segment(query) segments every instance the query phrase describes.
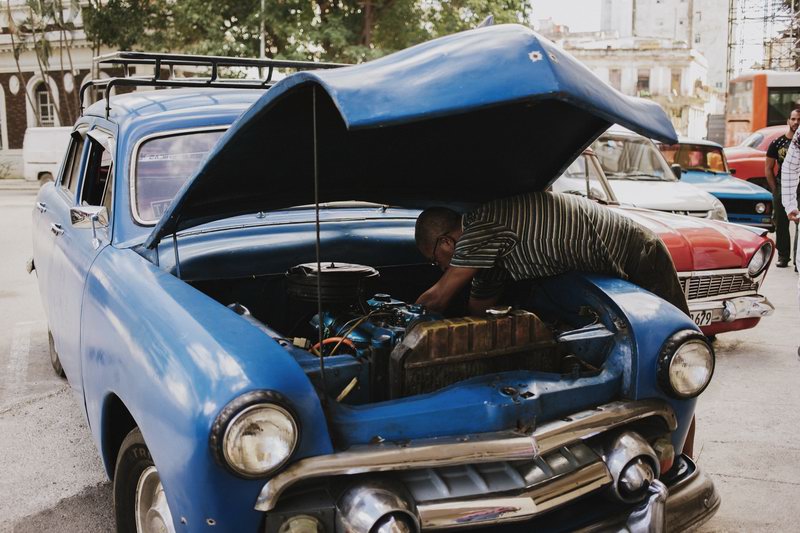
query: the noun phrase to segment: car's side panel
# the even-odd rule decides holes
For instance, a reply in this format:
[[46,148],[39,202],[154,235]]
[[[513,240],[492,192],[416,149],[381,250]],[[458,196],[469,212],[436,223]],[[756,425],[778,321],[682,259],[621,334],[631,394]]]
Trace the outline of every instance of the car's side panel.
[[56,215],[58,209],[57,205],[62,202],[58,197],[57,187],[51,182],[42,186],[37,196],[33,211],[33,225],[32,244],[33,256],[41,298],[46,317],[50,324],[50,295],[49,286],[51,274],[52,257],[56,236],[52,224],[60,223],[60,219]]
[[[295,458],[330,453],[332,449],[319,399],[304,373],[284,349],[242,318],[184,282],[154,266],[132,250],[108,247],[98,256],[87,279],[82,318],[82,350],[86,405],[92,430],[109,472],[113,472],[115,458],[104,439],[104,407],[111,394],[120,398],[140,428],[164,483],[176,526],[192,531],[205,528],[207,518],[215,520],[220,531],[256,531],[261,516],[253,510],[254,501],[264,481],[245,481],[230,474],[214,460],[209,447],[209,435],[216,416],[227,403],[247,391],[268,389],[282,393],[297,414],[301,435]],[[177,522],[185,517],[189,528]]]

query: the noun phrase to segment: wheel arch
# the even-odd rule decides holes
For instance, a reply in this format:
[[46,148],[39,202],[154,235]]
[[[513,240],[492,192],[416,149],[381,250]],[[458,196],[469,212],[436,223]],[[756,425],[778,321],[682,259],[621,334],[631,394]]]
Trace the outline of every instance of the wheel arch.
[[122,400],[116,394],[110,393],[105,401],[102,416],[101,448],[104,462],[109,479],[113,480],[117,458],[123,441],[130,431],[138,426],[134,418]]

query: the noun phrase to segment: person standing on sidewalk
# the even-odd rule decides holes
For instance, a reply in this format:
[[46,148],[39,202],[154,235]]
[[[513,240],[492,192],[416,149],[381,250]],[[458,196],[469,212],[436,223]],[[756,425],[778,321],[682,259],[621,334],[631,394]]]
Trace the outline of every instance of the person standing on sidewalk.
[[[785,155],[781,188],[782,206],[787,214],[788,221],[800,222],[800,212],[798,209],[798,195],[800,184],[800,137],[796,132]],[[800,277],[798,277],[798,303],[800,306]],[[798,354],[800,357],[800,347],[798,347]],[[796,256],[795,263],[797,263]]]
[[[789,266],[790,253],[789,220],[783,206],[781,187],[783,165],[790,145],[800,123],[800,110],[796,109],[791,112],[787,121],[788,129],[785,134],[772,141],[766,153],[765,170],[765,175],[773,196],[773,207],[776,230],[776,245],[778,253],[777,267],[782,268]],[[778,168],[777,174],[773,173],[777,161]]]

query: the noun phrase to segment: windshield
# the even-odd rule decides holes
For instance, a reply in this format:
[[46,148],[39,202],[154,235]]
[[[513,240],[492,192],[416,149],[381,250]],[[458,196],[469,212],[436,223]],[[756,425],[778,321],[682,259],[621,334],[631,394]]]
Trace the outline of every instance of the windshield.
[[[583,155],[574,161],[567,169],[552,185],[553,192],[568,194],[575,194],[608,203],[612,201],[605,190],[596,165],[591,163],[589,156]],[[586,171],[588,165],[588,188],[586,181]]]
[[718,147],[704,145],[690,144],[679,144],[677,145],[660,145],[660,148],[666,160],[671,164],[679,164],[683,170],[697,170],[716,173],[726,173],[727,171],[722,149]]
[[157,222],[188,178],[192,176],[213,146],[223,134],[225,130],[197,131],[154,138],[143,143],[135,157],[134,194],[135,214],[140,222],[148,224]]
[[761,143],[765,137],[760,133],[756,132],[748,136],[743,142],[742,140],[741,146],[753,148],[757,148]]
[[676,181],[675,176],[658,150],[650,140],[640,136],[610,134],[606,133],[594,142],[592,147],[608,179],[619,179],[661,181]]

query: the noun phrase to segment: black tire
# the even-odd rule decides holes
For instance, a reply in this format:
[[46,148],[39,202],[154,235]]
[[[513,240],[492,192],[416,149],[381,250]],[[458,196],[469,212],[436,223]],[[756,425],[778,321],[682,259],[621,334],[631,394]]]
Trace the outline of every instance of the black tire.
[[117,458],[113,483],[113,503],[117,529],[117,533],[137,533],[136,518],[136,494],[139,481],[145,471],[149,468],[155,466],[148,448],[138,427],[130,431],[122,443]]
[[769,192],[771,192],[769,188],[768,183],[765,177],[759,177],[755,178],[752,178],[748,180],[747,181],[752,184],[756,185],[763,188]]
[[57,352],[54,343],[54,339],[51,332],[48,330],[49,351],[50,355],[51,364],[53,369],[57,376],[64,378],[66,377]]

